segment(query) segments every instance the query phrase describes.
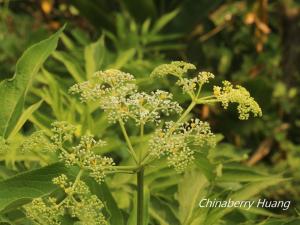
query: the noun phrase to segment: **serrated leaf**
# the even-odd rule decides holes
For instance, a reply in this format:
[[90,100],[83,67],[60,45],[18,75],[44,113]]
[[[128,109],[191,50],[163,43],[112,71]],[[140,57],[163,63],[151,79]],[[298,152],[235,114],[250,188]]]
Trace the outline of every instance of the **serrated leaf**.
[[0,118],[0,136],[7,138],[12,130],[13,130],[22,112],[24,103],[24,99],[27,91],[34,76],[38,71],[44,62],[48,57],[55,49],[57,45],[59,37],[62,32],[63,28],[57,32],[53,35],[47,39],[40,42],[34,45],[27,49],[18,61],[16,65],[16,70],[14,76],[10,79],[5,80],[0,83],[0,104],[2,108]]

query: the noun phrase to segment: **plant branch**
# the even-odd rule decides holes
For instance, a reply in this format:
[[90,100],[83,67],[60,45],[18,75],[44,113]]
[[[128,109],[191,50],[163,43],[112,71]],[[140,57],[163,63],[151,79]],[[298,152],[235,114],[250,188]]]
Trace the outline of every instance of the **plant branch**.
[[67,193],[66,192],[67,196],[56,206],[59,207],[67,200],[67,199],[73,195],[73,191],[75,190],[76,186],[80,180],[82,175],[83,175],[84,169],[81,168],[77,175],[73,184],[71,187],[71,191]]
[[188,107],[180,117],[177,121],[176,124],[177,124],[181,123],[192,110],[194,108],[197,103],[194,101],[192,101]]
[[124,122],[120,119],[119,118],[119,123],[124,137],[128,146],[129,152],[132,156],[135,162],[138,164],[138,158],[133,148],[130,140],[125,127]]

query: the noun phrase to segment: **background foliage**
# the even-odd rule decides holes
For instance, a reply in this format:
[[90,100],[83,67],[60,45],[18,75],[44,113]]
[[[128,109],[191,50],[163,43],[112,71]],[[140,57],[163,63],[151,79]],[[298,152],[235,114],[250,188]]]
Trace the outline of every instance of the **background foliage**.
[[[185,107],[188,101],[170,80],[154,81],[148,77],[155,66],[173,60],[184,60],[196,64],[200,69],[213,72],[216,76],[216,84],[225,79],[246,86],[262,108],[263,118],[239,121],[234,110],[224,111],[216,105],[200,106],[192,113],[211,124],[213,132],[220,133],[217,149],[210,149],[198,155],[195,168],[181,176],[159,162],[157,168],[146,172],[146,178],[150,224],[299,224],[298,213],[300,206],[299,172],[300,152],[299,65],[300,3],[296,0],[266,0],[244,1],[218,0],[173,0],[169,1],[161,0],[128,0],[120,1],[84,0],[64,1],[60,0],[24,1],[14,1],[2,0],[0,4],[0,62],[1,80],[19,73],[27,77],[21,81],[13,81],[19,85],[14,91],[14,86],[6,86],[4,81],[0,87],[1,105],[10,106],[1,109],[0,126],[2,148],[9,146],[9,151],[1,151],[0,160],[0,199],[1,221],[10,224],[26,224],[21,207],[30,198],[53,192],[49,179],[65,170],[62,166],[54,164],[57,160],[56,156],[35,151],[28,153],[20,152],[19,146],[35,130],[43,129],[50,134],[50,124],[56,120],[69,122],[78,125],[78,135],[90,133],[101,137],[109,132],[110,144],[101,153],[114,157],[118,163],[126,164],[129,157],[120,134],[105,122],[105,117],[92,103],[85,107],[67,93],[73,83],[88,80],[93,72],[110,68],[121,69],[136,75],[139,83],[146,91],[161,88],[172,91]],[[107,201],[112,215],[111,224],[133,224],[134,200],[133,189],[135,180],[133,176],[114,175],[107,180],[107,184],[100,188],[91,183],[90,187],[97,196]],[[272,209],[247,212],[240,210],[216,210],[204,211],[197,208],[197,201],[204,196],[223,198],[249,199],[264,198],[272,200],[292,200],[292,207],[287,211]],[[24,49],[49,36],[66,23],[66,27],[56,48],[59,33],[31,48],[20,58]],[[37,187],[43,187],[36,193],[29,190]],[[130,133],[137,135],[137,131],[133,126]],[[44,55],[33,50],[40,47]],[[136,136],[132,141],[136,143],[140,141]],[[121,216],[123,221],[112,221]],[[38,179],[42,183],[29,182]],[[21,188],[6,190],[12,186]],[[39,167],[49,165],[47,169]]]

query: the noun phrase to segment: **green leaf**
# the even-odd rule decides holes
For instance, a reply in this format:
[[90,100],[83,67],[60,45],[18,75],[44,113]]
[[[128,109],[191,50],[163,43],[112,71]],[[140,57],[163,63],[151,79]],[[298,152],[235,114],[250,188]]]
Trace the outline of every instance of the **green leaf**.
[[100,69],[103,62],[106,50],[105,47],[104,40],[104,36],[98,39],[99,40],[93,43],[92,43],[85,47],[84,51],[85,63],[85,67],[88,80],[93,74],[95,72]]
[[105,183],[99,184],[92,179],[90,178],[86,178],[85,181],[88,185],[90,189],[91,192],[96,195],[102,201],[103,201],[108,211],[108,213],[110,225],[124,225],[124,220],[121,211],[118,207],[116,202],[106,184]]
[[264,180],[250,183],[244,186],[239,190],[233,193],[230,197],[233,200],[246,200],[258,194],[263,190],[268,187],[279,183],[284,181],[288,179],[286,179],[276,176],[278,177],[273,177],[265,178]]
[[58,51],[56,51],[52,53],[52,56],[57,60],[64,64],[71,76],[79,83],[84,81],[84,79],[85,75],[83,70],[80,65],[80,64],[75,58],[68,54],[69,53]]
[[129,49],[119,54],[115,62],[116,63],[114,63],[109,66],[110,68],[119,69],[121,68],[129,61],[135,56],[136,52],[137,51],[133,48],[132,48],[130,49]]
[[[143,216],[144,214],[143,221],[143,225],[148,225],[149,223],[149,209],[150,193],[149,189],[146,187],[144,187],[144,193],[143,210]],[[131,212],[129,218],[127,222],[127,225],[135,225],[137,224],[136,219],[137,221],[137,193],[134,193],[133,203],[133,207],[131,210]]]
[[[255,196],[268,187],[279,183],[285,180],[287,180],[281,177],[270,177],[272,178],[267,178],[262,181],[253,182],[248,184],[247,184],[240,189],[228,196],[228,199],[235,201],[249,200],[250,198]],[[215,224],[226,214],[232,211],[235,208],[213,208],[209,213],[205,222],[205,224],[210,225]]]
[[66,34],[62,34],[61,36],[61,40],[64,45],[68,50],[73,51],[75,48],[76,50],[76,47],[74,43],[71,39],[72,38],[69,38]]
[[288,217],[290,218],[278,219],[270,218],[263,221],[257,224],[260,225],[299,225],[300,223],[300,219],[298,218],[292,218]]
[[206,192],[205,190],[208,184],[208,181],[203,174],[196,170],[192,171],[184,174],[184,178],[180,184],[178,186],[178,190],[179,212],[179,218],[182,224],[185,225],[189,225],[193,216],[194,210],[198,207],[198,203],[200,199],[200,198],[204,196]]
[[268,217],[274,217],[276,218],[281,217],[284,215],[279,215],[271,212],[263,208],[261,208],[251,207],[250,209],[240,208],[238,209],[245,212],[249,212],[257,215],[260,215]]
[[7,210],[11,207],[17,207],[22,205],[28,203],[31,199],[40,197],[48,194],[54,191],[58,187],[52,183],[52,179],[66,172],[65,167],[60,163],[56,163],[51,165],[38,169],[27,172],[22,173],[0,182],[0,212]]
[[16,65],[16,70],[14,75],[11,79],[3,80],[0,84],[0,96],[2,96],[0,99],[1,110],[0,123],[0,136],[8,137],[10,133],[14,128],[22,112],[26,93],[34,76],[38,71],[44,62],[48,57],[55,49],[57,45],[60,34],[61,35],[63,28],[57,32],[53,35],[47,39],[40,42],[34,45],[27,49],[18,61]]
[[161,225],[167,225],[171,224],[173,225],[177,225],[181,224],[178,220],[176,213],[174,209],[172,209],[172,206],[176,204],[171,204],[163,200],[163,199],[152,196],[151,197],[151,202],[150,206],[149,213],[153,219],[154,219]]
[[[249,182],[265,180],[266,178],[270,178],[272,176],[270,175],[255,171],[253,168],[248,168],[244,166],[224,166],[222,170],[222,176],[216,178],[217,181],[228,182]],[[277,177],[279,176],[274,176]]]
[[201,171],[209,181],[211,181],[215,179],[216,175],[215,173],[216,165],[212,164],[209,160],[205,154],[201,153],[196,153],[195,156],[195,163],[196,165]]
[[175,10],[162,16],[162,17],[158,19],[156,23],[154,25],[152,30],[151,31],[152,34],[158,33],[160,31],[173,19],[178,15],[179,11],[178,9],[176,10]]
[[143,22],[143,23],[141,27],[141,33],[144,37],[145,34],[146,36],[147,34],[149,31],[149,29],[151,24],[151,20],[149,18],[147,19]]
[[23,126],[25,123],[31,116],[41,105],[43,101],[43,100],[40,101],[28,107],[21,115],[14,128],[10,134],[8,138],[13,138]]
[[133,202],[133,208],[132,206],[131,210],[127,223],[127,225],[136,225],[137,223],[137,195],[138,194],[134,193]]

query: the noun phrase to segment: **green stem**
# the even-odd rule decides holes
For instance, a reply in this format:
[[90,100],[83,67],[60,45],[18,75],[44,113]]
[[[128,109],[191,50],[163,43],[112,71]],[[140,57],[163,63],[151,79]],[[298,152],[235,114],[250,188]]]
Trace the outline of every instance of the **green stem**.
[[139,171],[137,173],[137,225],[143,225],[144,215],[144,195],[144,167],[141,167]]
[[138,158],[133,148],[130,140],[127,133],[124,123],[121,119],[119,119],[119,123],[124,137],[128,146],[129,152],[132,156],[135,162],[138,164]]
[[[144,123],[141,123],[140,128],[140,137],[142,141],[144,134]],[[142,160],[143,154],[143,148],[140,148],[139,153],[139,162],[143,161]]]
[[181,116],[176,123],[177,124],[181,123],[185,118],[191,111],[195,106],[197,103],[193,100],[188,107]]
[[144,133],[144,123],[141,123],[140,128],[140,136],[143,137]]
[[206,96],[196,99],[199,101],[201,101],[207,99],[215,99],[217,98],[213,95],[208,95],[210,96]]

